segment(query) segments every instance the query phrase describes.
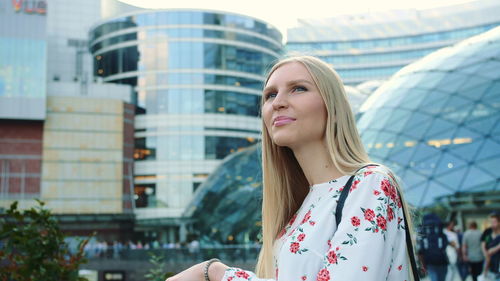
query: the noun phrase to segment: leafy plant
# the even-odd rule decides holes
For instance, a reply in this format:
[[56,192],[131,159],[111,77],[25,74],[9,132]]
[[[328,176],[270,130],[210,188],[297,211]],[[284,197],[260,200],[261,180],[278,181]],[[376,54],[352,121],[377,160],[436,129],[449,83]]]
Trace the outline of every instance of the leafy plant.
[[149,253],[150,257],[149,261],[153,266],[145,276],[146,280],[151,281],[163,281],[167,278],[173,276],[173,274],[171,273],[166,273],[165,270],[164,256],[159,256],[153,253]]
[[11,280],[22,281],[40,280],[49,281],[86,281],[87,279],[78,276],[78,267],[87,261],[84,256],[84,247],[88,242],[88,238],[79,242],[78,250],[74,255],[70,252],[68,244],[64,240],[65,235],[60,229],[57,221],[48,209],[44,208],[44,202],[37,200],[38,206],[22,211],[18,210],[18,201],[13,202],[4,217],[0,219],[0,280],[5,281]]

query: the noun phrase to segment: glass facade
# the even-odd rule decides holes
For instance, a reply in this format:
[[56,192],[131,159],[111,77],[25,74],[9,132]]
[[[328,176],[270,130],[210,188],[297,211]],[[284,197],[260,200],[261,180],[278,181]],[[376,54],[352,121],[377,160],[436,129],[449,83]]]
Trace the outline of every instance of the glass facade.
[[372,159],[390,166],[405,182],[405,193],[408,200],[417,207],[427,206],[434,203],[438,197],[479,192],[497,192],[500,188],[500,177],[497,168],[500,164],[500,71],[500,27],[448,48],[432,53],[419,61],[404,68],[375,92],[361,107],[362,116],[357,123],[364,143]]
[[0,97],[12,97],[35,98],[40,98],[45,99],[45,70],[46,64],[45,60],[46,54],[46,42],[42,40],[18,38],[0,38]]
[[381,38],[369,40],[355,40],[347,42],[325,42],[303,43],[288,42],[286,46],[287,50],[307,51],[324,50],[346,51],[354,49],[367,50],[372,50],[376,48],[393,48],[407,46],[411,46],[424,43],[432,43],[438,41],[459,40],[473,36],[486,31],[499,25],[498,23],[481,26],[461,29],[441,32],[438,32],[392,38]]
[[6,1],[0,4],[0,118],[40,120],[45,119],[46,87],[47,48],[45,7],[34,12],[22,6],[16,5],[15,1]]
[[241,15],[194,10],[145,10],[108,20],[95,26],[90,33],[90,49],[94,57],[94,76],[108,82],[133,85],[135,90],[135,102],[139,109],[135,124],[136,196],[139,209],[156,209],[147,216],[158,217],[179,217],[191,199],[194,190],[224,157],[256,142],[260,137],[260,122],[259,111],[261,91],[265,72],[282,53],[282,36],[276,28],[256,19]]
[[403,67],[439,49],[453,44],[470,37],[487,31],[500,25],[500,21],[496,15],[500,9],[500,5],[491,3],[479,3],[475,5],[463,5],[462,8],[456,7],[414,12],[410,11],[402,12],[405,16],[398,15],[396,11],[393,13],[342,17],[313,21],[306,21],[299,27],[290,29],[288,33],[289,40],[286,46],[287,52],[291,54],[309,54],[319,57],[332,65],[337,71],[346,85],[356,85],[369,80],[386,80]]
[[194,227],[199,233],[201,242],[205,244],[246,244],[258,241],[261,228],[262,176],[260,156],[260,143],[233,155],[223,162],[214,172],[198,189],[184,216],[191,217],[196,220]]

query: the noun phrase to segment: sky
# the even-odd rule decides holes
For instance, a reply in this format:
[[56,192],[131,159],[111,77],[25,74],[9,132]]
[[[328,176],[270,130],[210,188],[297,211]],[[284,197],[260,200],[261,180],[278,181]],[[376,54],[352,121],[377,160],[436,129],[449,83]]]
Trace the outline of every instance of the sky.
[[409,9],[426,9],[464,3],[474,1],[472,0],[328,0],[286,0],[187,0],[180,0],[176,1],[168,0],[120,0],[123,2],[137,6],[147,8],[198,8],[227,11],[247,15],[261,19],[275,26],[285,35],[286,29],[296,25],[297,19],[324,18],[344,14],[355,14],[388,10]]

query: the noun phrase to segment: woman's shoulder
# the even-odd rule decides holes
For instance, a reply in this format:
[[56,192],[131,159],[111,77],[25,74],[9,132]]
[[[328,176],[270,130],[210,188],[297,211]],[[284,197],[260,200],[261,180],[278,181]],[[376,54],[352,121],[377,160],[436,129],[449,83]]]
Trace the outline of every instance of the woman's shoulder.
[[394,205],[401,209],[402,203],[398,190],[399,182],[390,169],[382,165],[373,166],[375,165],[370,165],[359,170],[356,174],[353,186],[360,191],[358,192],[358,196],[367,200],[375,202],[384,202],[387,204]]
[[386,179],[391,181],[391,182],[396,179],[392,171],[387,167],[383,165],[379,164],[374,164],[372,165],[367,165],[358,170],[355,174],[355,178],[356,178],[361,181],[362,180],[382,180]]
[[385,197],[393,199],[395,201],[399,201],[397,191],[397,186],[399,186],[399,182],[390,169],[385,166],[381,165],[368,165],[357,171],[350,189],[358,190],[362,190],[359,196],[367,197],[370,194],[376,195],[376,200],[384,200]]

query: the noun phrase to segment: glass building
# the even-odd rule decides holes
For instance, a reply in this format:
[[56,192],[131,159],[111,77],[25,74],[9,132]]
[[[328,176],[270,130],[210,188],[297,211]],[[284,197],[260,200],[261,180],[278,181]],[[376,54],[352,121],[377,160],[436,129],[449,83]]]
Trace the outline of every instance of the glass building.
[[45,1],[40,1],[35,5],[21,1],[0,1],[0,119],[39,120],[45,120],[47,50],[46,21],[46,12],[47,6]]
[[500,25],[500,2],[493,0],[480,0],[448,7],[425,10],[398,10],[356,15],[345,15],[324,19],[304,19],[299,21],[299,26],[288,30],[288,40],[286,48],[289,53],[303,53],[315,55],[332,64],[342,78],[345,84],[352,85],[358,84],[368,80],[381,79],[387,79],[403,67],[441,48],[452,45],[464,39],[484,32]]
[[184,215],[196,219],[194,228],[204,244],[225,244],[229,243],[244,244],[258,241],[261,228],[262,175],[261,162],[261,144],[259,143],[239,152],[235,153],[225,159],[221,164],[200,187],[195,194]]
[[428,206],[435,203],[438,198],[468,194],[487,193],[490,203],[498,199],[500,187],[500,175],[498,169],[500,159],[500,26],[490,31],[464,41],[454,46],[442,49],[404,68],[372,94],[361,108],[362,115],[358,122],[363,142],[373,160],[389,165],[405,182],[405,193],[409,202],[418,207]]
[[95,71],[94,75],[105,82],[134,85],[138,110],[135,122],[135,175],[136,213],[139,221],[163,225],[178,225],[176,218],[180,217],[198,185],[210,174],[224,157],[231,153],[255,143],[260,137],[259,103],[265,70],[282,54],[282,37],[279,31],[266,23],[250,17],[231,13],[199,10],[176,9],[172,10],[138,10],[106,19],[94,26],[90,32],[90,48],[94,57]]

